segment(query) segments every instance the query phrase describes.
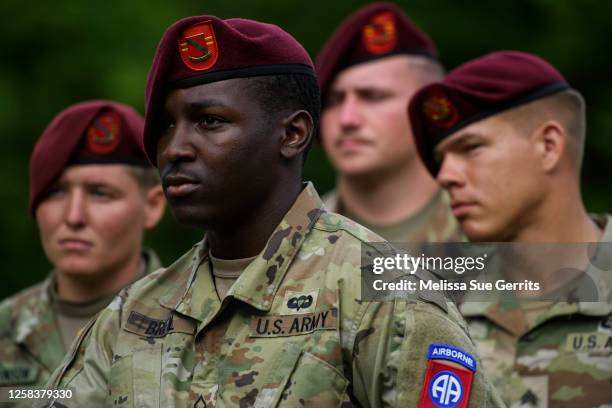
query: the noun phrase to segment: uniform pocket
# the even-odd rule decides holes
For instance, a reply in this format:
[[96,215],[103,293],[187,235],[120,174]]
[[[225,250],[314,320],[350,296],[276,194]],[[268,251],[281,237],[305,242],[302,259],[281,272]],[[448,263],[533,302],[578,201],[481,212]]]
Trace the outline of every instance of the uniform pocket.
[[348,401],[347,389],[348,381],[340,371],[325,361],[308,352],[302,352],[300,357],[284,389],[277,407],[295,407],[299,406],[323,408],[340,406],[344,401]]
[[106,406],[127,408],[128,407],[160,407],[159,394],[161,370],[161,341],[153,344],[133,350],[131,354],[116,358],[111,367],[109,387],[110,394],[107,401]]
[[133,378],[133,356],[129,355],[128,356],[118,357],[111,366],[109,382],[109,395],[104,406],[108,407],[134,407]]
[[255,408],[279,407],[314,406],[318,408],[335,407],[339,406],[348,399],[346,392],[348,381],[336,368],[312,354],[301,350],[298,345],[290,343],[284,346],[275,365],[270,372],[270,378],[263,387],[254,404]]

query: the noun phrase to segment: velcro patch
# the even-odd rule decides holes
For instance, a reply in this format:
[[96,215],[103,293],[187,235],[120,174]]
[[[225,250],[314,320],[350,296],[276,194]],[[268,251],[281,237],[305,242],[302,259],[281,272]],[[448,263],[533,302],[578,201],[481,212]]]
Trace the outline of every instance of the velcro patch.
[[39,369],[35,366],[25,365],[16,365],[12,366],[0,365],[0,385],[13,385],[30,384],[35,382],[37,378]]
[[318,288],[312,291],[307,293],[288,291],[284,294],[283,304],[280,311],[281,315],[291,315],[312,313],[316,308],[318,293]]
[[337,329],[337,309],[333,308],[328,310],[292,316],[279,315],[267,316],[252,316],[250,326],[250,337],[280,337],[300,335],[311,333],[317,330],[332,330]]
[[469,399],[473,377],[473,372],[441,361],[430,360],[427,369],[419,403],[418,408],[464,408],[468,407]]
[[594,352],[607,351],[612,352],[612,335],[607,334],[600,332],[592,332],[590,333],[577,333],[569,334],[566,339],[565,350],[568,351],[581,351]]
[[472,355],[458,348],[449,345],[441,344],[432,344],[429,346],[428,357],[429,360],[445,360],[452,361],[465,367],[475,373],[477,369],[477,365],[476,361]]
[[195,334],[195,324],[184,319],[176,315],[171,315],[164,319],[158,319],[150,317],[136,311],[131,311],[127,320],[125,328],[128,331],[143,336],[157,338],[166,336],[169,333],[177,333]]

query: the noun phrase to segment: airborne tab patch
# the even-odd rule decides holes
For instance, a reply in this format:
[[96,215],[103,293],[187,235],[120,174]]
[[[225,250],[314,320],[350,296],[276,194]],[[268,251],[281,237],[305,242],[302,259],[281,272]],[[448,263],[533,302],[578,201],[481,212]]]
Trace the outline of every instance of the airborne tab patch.
[[458,348],[449,345],[441,344],[432,344],[429,346],[428,357],[429,360],[433,360],[438,359],[452,361],[461,365],[469,369],[474,372],[476,372],[476,360],[468,353]]
[[250,337],[280,337],[293,336],[311,333],[317,330],[333,330],[337,329],[338,320],[336,307],[332,309],[293,316],[276,315],[270,316],[252,316],[250,326]]

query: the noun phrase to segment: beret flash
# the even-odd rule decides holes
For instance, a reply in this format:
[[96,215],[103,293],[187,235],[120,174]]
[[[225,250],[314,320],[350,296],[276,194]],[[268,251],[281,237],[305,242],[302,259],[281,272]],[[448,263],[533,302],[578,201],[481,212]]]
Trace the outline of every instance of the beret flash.
[[497,51],[465,63],[448,73],[444,80],[427,85],[416,93],[409,102],[408,113],[419,154],[430,172],[435,177],[439,169],[439,164],[434,160],[433,151],[437,144],[455,132],[468,125],[506,110],[570,88],[564,77],[546,61],[529,53],[514,51]]
[[73,105],[61,112],[52,120],[36,143],[30,159],[30,185],[29,208],[31,215],[35,214],[36,207],[49,187],[61,174],[66,167],[73,164],[126,164],[142,166],[150,166],[142,148],[143,117],[131,107],[115,102],[103,100],[92,100]]
[[289,34],[276,25],[238,18],[224,20],[214,16],[192,16],[177,21],[167,29],[159,43],[148,77],[145,95],[145,117],[144,144],[147,155],[152,163],[156,163],[157,139],[155,133],[155,119],[168,91],[179,88],[185,88],[228,79],[260,76],[264,75],[295,74],[315,75],[312,61],[303,46]]
[[324,99],[332,81],[338,73],[344,69],[357,64],[371,61],[381,58],[401,54],[426,56],[437,61],[437,51],[433,42],[425,33],[415,26],[397,5],[390,3],[374,3],[361,8],[345,19],[325,44],[316,59],[316,69],[322,96]]

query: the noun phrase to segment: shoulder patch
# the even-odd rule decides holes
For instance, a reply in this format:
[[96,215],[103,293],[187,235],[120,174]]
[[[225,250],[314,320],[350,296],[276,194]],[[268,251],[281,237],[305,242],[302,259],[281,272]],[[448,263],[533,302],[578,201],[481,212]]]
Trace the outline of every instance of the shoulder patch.
[[[468,353],[458,348],[443,344],[431,344],[428,353],[428,365],[419,402],[418,408],[467,408],[468,406],[473,376],[476,369],[476,360]],[[453,362],[449,363],[440,360],[445,360]]]
[[456,347],[443,344],[431,344],[429,347],[428,356],[428,360],[434,360],[436,359],[452,361],[467,368],[473,372],[477,372],[477,363],[473,356],[466,352]]

